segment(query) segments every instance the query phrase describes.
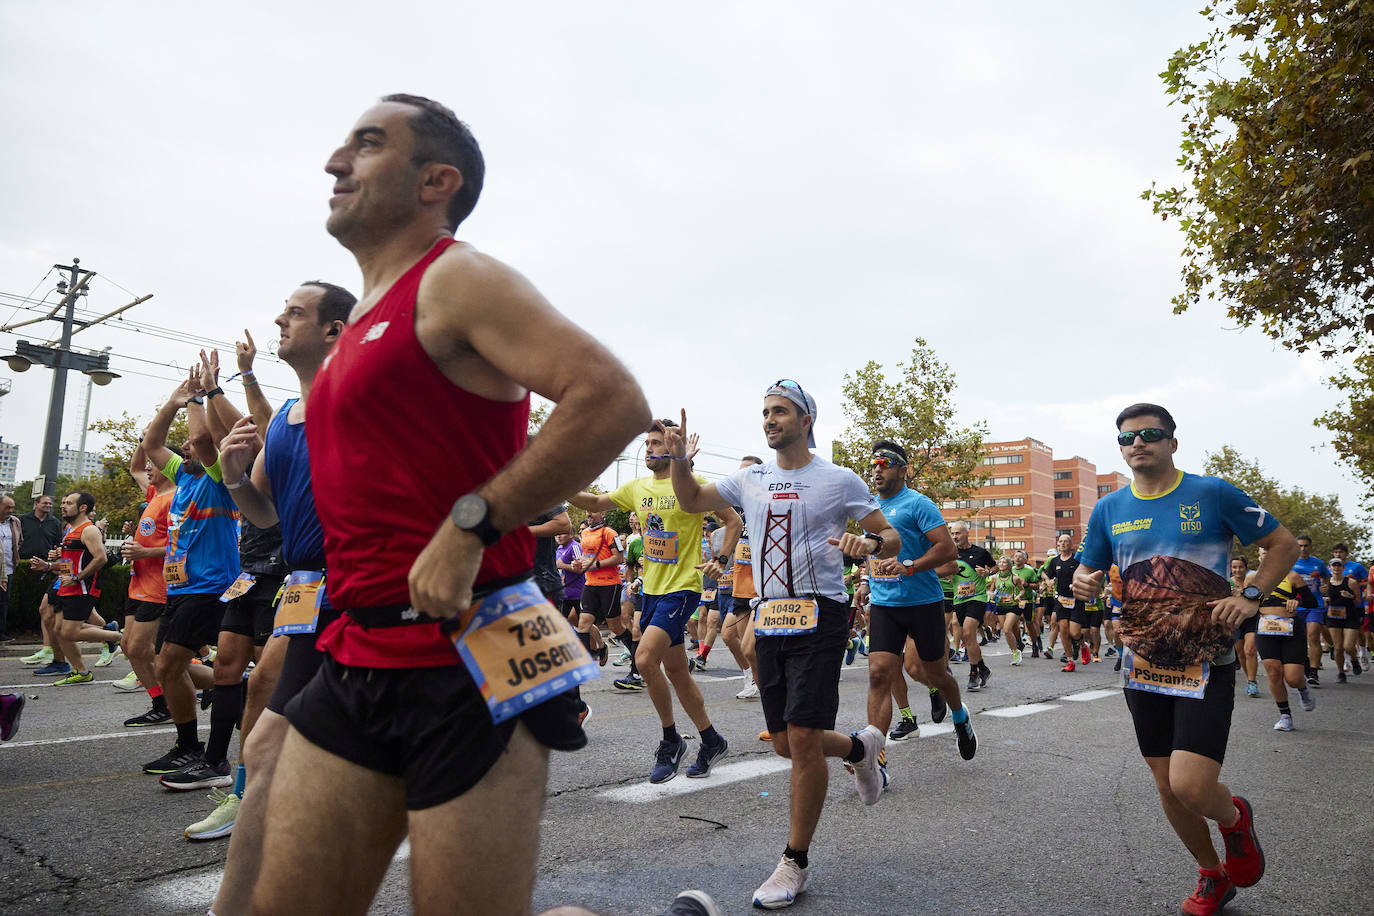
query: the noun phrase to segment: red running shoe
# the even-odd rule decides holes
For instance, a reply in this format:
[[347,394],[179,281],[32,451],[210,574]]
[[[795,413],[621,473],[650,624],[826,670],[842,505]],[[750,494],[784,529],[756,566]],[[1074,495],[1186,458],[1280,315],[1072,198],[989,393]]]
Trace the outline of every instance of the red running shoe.
[[1080,653],[1082,663],[1086,665],[1090,663],[1092,659],[1091,651],[1085,642]]
[[1188,916],[1213,916],[1222,912],[1224,907],[1235,895],[1235,886],[1222,866],[1215,869],[1199,869],[1199,878],[1198,887],[1194,894],[1183,901],[1181,906],[1182,912]]
[[1070,660],[1061,670],[1064,672],[1074,672],[1076,668],[1074,661]]
[[1226,848],[1225,862],[1227,872],[1237,887],[1248,887],[1254,885],[1261,879],[1265,870],[1265,859],[1254,828],[1252,806],[1242,797],[1233,795],[1233,802],[1241,816],[1232,828],[1220,828]]

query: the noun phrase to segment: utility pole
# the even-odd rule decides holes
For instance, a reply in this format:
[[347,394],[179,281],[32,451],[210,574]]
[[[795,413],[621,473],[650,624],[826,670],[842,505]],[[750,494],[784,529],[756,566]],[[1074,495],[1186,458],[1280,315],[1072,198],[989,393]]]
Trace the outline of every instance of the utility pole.
[[40,463],[40,473],[44,479],[43,495],[56,496],[57,461],[62,429],[68,370],[74,369],[88,375],[94,384],[104,386],[120,375],[109,371],[109,349],[96,355],[71,351],[71,337],[78,331],[99,323],[149,298],[144,296],[119,309],[89,321],[75,319],[76,300],[87,293],[89,281],[96,276],[95,272],[81,269],[79,258],[73,258],[71,265],[53,265],[56,269],[68,272],[69,279],[60,280],[56,289],[65,296],[50,313],[44,316],[0,329],[5,331],[46,320],[59,320],[63,326],[60,336],[46,345],[35,345],[26,340],[19,340],[13,354],[5,358],[13,372],[24,372],[34,363],[39,363],[54,370],[44,442]]

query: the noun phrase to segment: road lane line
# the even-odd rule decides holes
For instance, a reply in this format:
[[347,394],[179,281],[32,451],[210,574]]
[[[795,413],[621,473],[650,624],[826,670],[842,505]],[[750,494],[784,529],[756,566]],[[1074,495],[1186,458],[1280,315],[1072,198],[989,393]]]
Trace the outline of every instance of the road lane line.
[[1057,704],[1039,703],[1031,703],[1017,706],[985,710],[979,714],[1003,718],[1016,718],[1060,708]]
[[1060,699],[1073,702],[1084,702],[1119,695],[1119,691],[1110,689],[1093,689],[1061,697]]
[[790,769],[791,765],[789,760],[774,756],[743,761],[713,768],[710,776],[703,779],[689,779],[684,776],[657,785],[646,782],[620,787],[599,793],[599,797],[613,801],[640,804],[699,791]]
[[[43,739],[17,742],[13,741],[0,744],[0,749],[6,749],[91,741],[130,738],[158,734],[175,733],[176,729],[172,727],[154,728],[142,727],[140,728],[131,728],[121,732],[90,735],[70,736],[61,738]],[[199,732],[209,732],[209,724],[199,726]]]

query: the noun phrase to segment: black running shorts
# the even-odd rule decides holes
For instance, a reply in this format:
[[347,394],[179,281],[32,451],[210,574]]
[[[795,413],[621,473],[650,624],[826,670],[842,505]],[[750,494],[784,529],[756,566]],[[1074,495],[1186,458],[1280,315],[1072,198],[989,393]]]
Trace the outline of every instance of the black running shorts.
[[286,652],[273,692],[266,707],[279,715],[285,715],[286,706],[309,682],[319,669],[324,658],[324,653],[316,648],[317,638],[332,622],[340,616],[340,612],[326,606],[320,609],[315,633],[289,635],[282,637],[288,640]]
[[840,671],[849,636],[848,619],[849,609],[844,603],[818,596],[818,627],[814,633],[794,636],[756,636],[757,672],[759,690],[767,727],[770,732],[781,732],[789,725],[823,729],[834,729],[838,711]]
[[751,603],[752,599],[736,597],[732,597],[732,602],[729,609],[731,614],[737,616],[752,613]]
[[954,609],[958,616],[958,621],[961,627],[967,619],[974,619],[979,625],[983,625],[988,608],[987,602],[982,601],[965,601],[954,605]]
[[[54,596],[54,607],[59,612],[64,620],[84,622],[88,619],[95,606],[96,597],[88,594],[79,594],[68,596]],[[115,634],[116,640],[119,635]]]
[[1261,615],[1258,613],[1242,621],[1237,630],[1238,636],[1238,640],[1247,634],[1256,634],[1259,620]]
[[218,600],[222,591],[206,594],[189,594],[169,595],[165,612],[161,620],[157,644],[159,652],[164,643],[171,643],[188,649],[194,652],[202,646],[215,646],[226,604]]
[[1085,628],[1101,627],[1103,614],[1101,610],[1087,608],[1084,602],[1076,602],[1069,616],[1070,623],[1076,623]]
[[1197,699],[1174,697],[1123,687],[1127,705],[1132,717],[1141,755],[1148,758],[1168,758],[1174,750],[1182,750],[1205,756],[1220,763],[1224,762],[1234,702],[1235,663],[1212,665],[1203,698]]
[[125,613],[126,620],[131,619],[137,622],[145,623],[159,620],[165,612],[165,605],[161,603],[148,602],[132,598],[126,598]]
[[408,810],[426,809],[459,797],[478,783],[501,755],[518,720],[543,744],[553,750],[574,751],[586,745],[586,737],[579,724],[579,704],[573,692],[562,693],[514,719],[494,725],[487,706],[463,664],[411,669],[358,668],[343,665],[326,654],[317,673],[287,705],[285,713],[291,724],[303,737],[326,751],[364,768],[404,779]]
[[619,595],[620,591],[620,585],[589,586],[584,587],[581,602],[581,614],[592,614],[595,624],[604,624],[607,619],[620,616],[621,612]]
[[1291,664],[1306,667],[1308,663],[1308,641],[1300,624],[1295,624],[1294,636],[1280,636],[1257,634],[1255,640],[1256,649],[1260,660],[1276,660],[1285,665]]
[[925,663],[947,659],[948,643],[942,602],[934,602],[913,606],[891,606],[871,605],[869,624],[869,652],[887,652],[899,655],[903,653],[907,636],[914,641],[918,655]]
[[220,630],[252,638],[256,646],[263,647],[272,633],[276,607],[275,601],[285,577],[257,575],[253,584],[246,593],[226,603],[220,626]]

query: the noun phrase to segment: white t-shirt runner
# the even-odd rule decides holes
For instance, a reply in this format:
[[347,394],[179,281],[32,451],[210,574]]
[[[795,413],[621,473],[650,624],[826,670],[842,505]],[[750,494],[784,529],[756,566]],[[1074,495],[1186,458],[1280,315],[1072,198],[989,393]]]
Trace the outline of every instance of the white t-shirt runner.
[[730,504],[743,508],[753,556],[752,573],[759,596],[765,599],[820,595],[845,604],[849,599],[843,579],[843,555],[828,539],[841,537],[849,520],[861,520],[879,508],[876,500],[858,474],[815,456],[801,469],[783,470],[774,461],[741,469],[716,484],[719,495]]

